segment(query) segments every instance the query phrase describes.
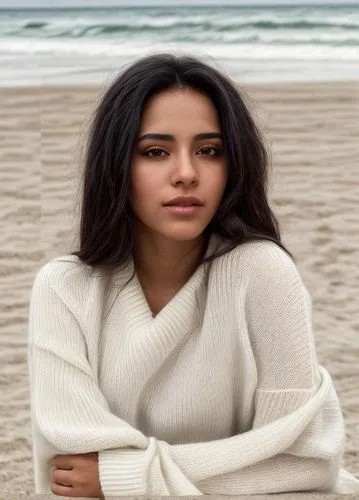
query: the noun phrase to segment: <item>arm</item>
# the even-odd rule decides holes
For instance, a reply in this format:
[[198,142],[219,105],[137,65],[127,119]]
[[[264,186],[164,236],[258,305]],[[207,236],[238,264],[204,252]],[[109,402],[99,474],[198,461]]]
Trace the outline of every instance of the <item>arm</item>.
[[248,332],[257,367],[258,383],[255,395],[255,415],[251,431],[216,441],[175,445],[160,442],[163,463],[173,462],[203,493],[218,494],[249,494],[322,489],[329,487],[336,479],[343,450],[343,420],[338,400],[329,374],[317,363],[311,325],[310,298],[291,259],[278,246],[266,245],[251,268],[253,273],[248,284],[246,308]]
[[[145,494],[154,489],[162,494],[167,494],[167,489],[159,467],[156,440],[145,436],[122,419],[112,414],[104,397],[99,388],[88,361],[86,343],[80,327],[74,315],[54,289],[49,265],[43,267],[35,278],[32,290],[29,317],[29,363],[35,466],[43,471],[47,462],[55,454],[76,454],[99,451],[99,470],[102,489],[105,495]],[[46,472],[41,472],[36,489],[44,490],[46,482]],[[146,480],[149,473],[151,484]]]
[[[331,392],[322,408],[314,418],[309,426],[303,428],[303,415],[307,413],[308,404],[304,403],[298,410],[269,424],[258,427],[258,419],[251,431],[222,440],[205,443],[196,443],[172,446],[160,441],[159,445],[164,462],[174,461],[181,470],[202,493],[235,495],[242,494],[261,494],[312,490],[329,488],[336,479],[342,455],[342,444],[343,434],[335,393]],[[278,399],[283,403],[283,395],[268,395],[267,403],[274,408]],[[324,392],[322,386],[317,394],[306,402],[323,400]],[[288,398],[297,404],[306,398],[288,393]]]

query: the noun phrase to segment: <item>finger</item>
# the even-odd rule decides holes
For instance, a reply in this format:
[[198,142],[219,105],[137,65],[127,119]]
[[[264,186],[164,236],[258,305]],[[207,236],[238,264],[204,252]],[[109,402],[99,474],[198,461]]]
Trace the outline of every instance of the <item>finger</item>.
[[58,469],[71,470],[73,469],[72,456],[70,455],[56,455],[50,460],[49,464],[50,464],[58,468]]
[[67,470],[56,469],[52,471],[51,476],[51,481],[58,484],[70,487],[74,486],[73,485],[73,481],[71,477],[71,473]]
[[62,496],[71,497],[76,496],[74,493],[74,488],[62,485],[56,484],[58,483],[51,482],[50,485],[51,492],[55,495]]

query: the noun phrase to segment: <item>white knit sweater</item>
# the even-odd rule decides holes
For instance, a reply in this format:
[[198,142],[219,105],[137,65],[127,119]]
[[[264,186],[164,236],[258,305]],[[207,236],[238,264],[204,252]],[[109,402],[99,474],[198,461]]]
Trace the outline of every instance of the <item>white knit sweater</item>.
[[29,318],[29,358],[36,493],[49,493],[49,459],[55,454],[74,454],[98,451],[100,479],[105,497],[130,495],[150,495],[253,494],[311,490],[338,493],[359,493],[359,481],[342,468],[344,433],[342,414],[330,375],[317,361],[312,331],[310,297],[292,260],[278,245],[267,241],[244,243],[209,265],[201,265],[174,298],[153,318],[137,276],[124,287],[134,268],[132,262],[110,278],[70,255],[53,259],[39,270],[32,288]]

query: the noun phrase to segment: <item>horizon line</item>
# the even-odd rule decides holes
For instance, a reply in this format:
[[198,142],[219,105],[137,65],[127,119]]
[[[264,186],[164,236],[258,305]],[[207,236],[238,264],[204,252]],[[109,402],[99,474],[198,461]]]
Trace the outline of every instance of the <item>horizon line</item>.
[[298,1],[289,5],[275,1],[267,3],[250,3],[238,4],[234,3],[230,5],[221,5],[218,0],[218,4],[211,2],[208,4],[192,2],[188,3],[185,2],[174,5],[166,5],[162,3],[157,3],[149,4],[139,3],[135,4],[109,5],[104,4],[100,5],[70,5],[66,6],[56,5],[52,7],[46,6],[22,6],[4,7],[0,6],[0,11],[10,11],[22,9],[27,10],[93,10],[108,9],[129,8],[152,7],[173,9],[177,7],[202,7],[206,8],[211,7],[219,7],[222,9],[237,7],[251,8],[276,7],[283,7],[288,8],[308,6],[313,7],[346,7],[359,6],[359,1],[346,1],[335,4],[332,2],[317,2],[311,3]]

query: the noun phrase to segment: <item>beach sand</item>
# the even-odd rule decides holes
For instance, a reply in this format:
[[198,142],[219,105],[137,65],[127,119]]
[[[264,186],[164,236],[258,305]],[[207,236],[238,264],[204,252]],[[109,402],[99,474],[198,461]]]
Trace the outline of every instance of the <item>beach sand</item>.
[[[359,95],[357,82],[253,86],[246,86],[249,104],[262,128],[273,151],[269,199],[280,223],[284,242],[293,254],[304,282],[313,298],[313,324],[319,361],[331,372],[340,399],[346,424],[346,442],[345,465],[348,470],[359,476],[359,219],[358,215],[359,153]],[[78,193],[81,152],[89,120],[103,89],[89,86],[0,89],[0,129],[0,238],[0,362],[1,366],[0,455],[0,498],[19,498],[22,493],[29,499],[33,494],[27,355],[27,326],[29,297],[33,279],[40,266],[53,257],[67,253],[75,248],[78,207],[75,202]],[[323,496],[298,494],[298,498],[319,498]]]

